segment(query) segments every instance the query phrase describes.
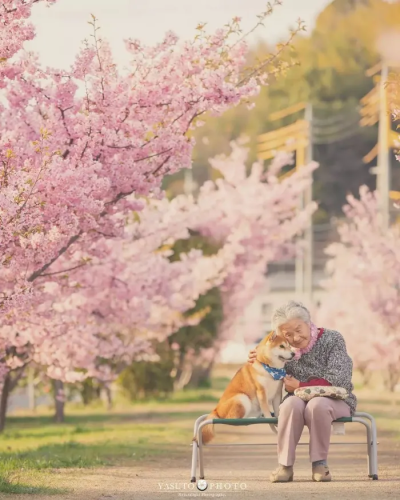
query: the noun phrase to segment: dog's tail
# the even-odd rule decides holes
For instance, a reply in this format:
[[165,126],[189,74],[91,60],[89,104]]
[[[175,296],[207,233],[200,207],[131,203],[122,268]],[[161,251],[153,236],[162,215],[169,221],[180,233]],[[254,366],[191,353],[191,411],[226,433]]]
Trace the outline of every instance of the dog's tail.
[[[202,440],[204,444],[206,444],[211,441],[214,437],[214,425],[212,424],[208,424],[202,428]],[[217,418],[219,417],[217,412],[215,408],[207,417],[207,421],[209,419]]]

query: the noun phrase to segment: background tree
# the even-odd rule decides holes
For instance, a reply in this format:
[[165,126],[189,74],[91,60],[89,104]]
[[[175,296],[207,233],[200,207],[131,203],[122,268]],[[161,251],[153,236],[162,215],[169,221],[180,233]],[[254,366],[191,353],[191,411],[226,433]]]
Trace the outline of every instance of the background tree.
[[[23,54],[10,64],[2,81],[3,95],[0,118],[3,132],[0,143],[0,281],[1,347],[5,354],[4,377],[22,354],[47,370],[49,376],[59,382],[76,382],[86,376],[97,376],[107,368],[97,362],[99,357],[113,360],[115,356],[130,355],[144,349],[145,336],[167,335],[185,324],[184,312],[193,306],[200,295],[220,282],[220,275],[231,260],[229,245],[206,260],[200,251],[191,251],[179,262],[169,262],[167,253],[157,248],[174,237],[170,232],[185,233],[190,224],[170,228],[171,219],[161,220],[156,200],[163,197],[160,187],[164,175],[190,166],[194,141],[192,131],[202,123],[197,119],[208,111],[216,115],[243,101],[248,102],[265,82],[270,72],[278,73],[286,64],[276,57],[286,46],[252,66],[246,65],[247,46],[237,17],[216,33],[208,34],[200,24],[195,39],[182,44],[172,32],[156,47],[146,47],[134,39],[125,43],[132,62],[131,71],[120,71],[114,63],[108,44],[99,38],[97,20],[92,16],[92,42],[84,45],[70,71],[42,68],[33,54]],[[34,35],[25,22],[35,1],[6,1],[2,35],[9,35],[9,39],[0,49],[16,41],[6,59],[16,54],[23,41]],[[179,206],[166,200],[169,210],[166,217],[179,216]],[[272,11],[271,4],[259,17],[258,27]],[[133,326],[133,336],[125,332],[129,320]],[[300,24],[291,34],[292,39],[301,28]],[[128,252],[133,258],[128,266],[126,256]]]
[[[308,225],[309,217],[317,209],[314,203],[299,211],[299,198],[311,181],[310,174],[316,168],[316,164],[305,166],[291,176],[279,181],[277,177],[281,172],[282,168],[293,160],[289,155],[278,155],[266,173],[260,163],[254,163],[248,173],[247,161],[248,150],[238,143],[231,143],[231,153],[227,156],[221,155],[210,161],[215,171],[219,171],[219,177],[214,181],[208,181],[200,189],[196,202],[199,214],[191,228],[220,245],[231,244],[232,262],[227,265],[224,278],[219,286],[222,302],[223,320],[219,328],[218,336],[209,350],[203,348],[201,357],[189,352],[187,363],[191,370],[196,364],[202,379],[209,377],[216,354],[224,343],[235,337],[239,322],[246,308],[263,285],[268,265],[272,261],[287,258],[295,253],[295,237]],[[262,324],[255,325],[247,325],[254,339],[264,334]],[[176,200],[189,198],[182,194]]]
[[[262,89],[255,101],[255,106],[249,113],[243,106],[231,110],[219,120],[208,116],[204,127],[197,132],[198,141],[194,158],[194,172],[197,183],[201,184],[204,178],[212,178],[215,173],[208,166],[208,159],[221,152],[228,153],[230,140],[235,139],[244,134],[250,137],[250,160],[255,161],[257,135],[287,125],[288,121],[303,117],[301,112],[297,115],[272,122],[268,119],[271,113],[300,102],[312,102],[316,128],[324,127],[324,138],[327,144],[316,144],[313,152],[314,158],[320,165],[314,176],[314,199],[318,200],[319,210],[315,217],[320,222],[326,221],[332,216],[340,216],[347,193],[357,194],[360,185],[375,186],[376,178],[369,173],[370,165],[366,165],[362,159],[377,142],[377,127],[358,127],[357,107],[361,98],[372,89],[375,81],[364,73],[381,59],[379,43],[380,37],[392,29],[398,29],[400,21],[400,4],[396,2],[388,3],[383,0],[357,1],[347,0],[333,0],[318,17],[312,31],[296,39],[293,43],[293,52],[285,55],[287,61],[295,60],[299,63],[288,70],[284,78],[271,79],[270,85]],[[249,61],[254,61],[263,56],[270,48],[261,43],[249,53]]]
[[325,284],[329,299],[322,303],[320,313],[325,323],[344,332],[356,366],[364,372],[378,369],[384,371],[386,387],[392,392],[400,379],[400,331],[399,327],[400,303],[400,228],[398,224],[385,230],[380,213],[376,193],[371,192],[364,186],[360,191],[360,199],[348,196],[348,203],[344,208],[346,218],[339,228],[341,241],[328,247],[327,252],[331,258],[327,266],[329,277]]

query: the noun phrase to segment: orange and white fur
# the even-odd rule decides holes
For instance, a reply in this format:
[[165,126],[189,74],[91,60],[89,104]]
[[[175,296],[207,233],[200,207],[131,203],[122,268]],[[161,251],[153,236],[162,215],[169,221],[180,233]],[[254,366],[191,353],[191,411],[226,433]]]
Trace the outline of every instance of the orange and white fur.
[[[283,337],[271,332],[256,346],[257,357],[253,364],[248,363],[240,368],[228,385],[216,407],[206,419],[219,418],[238,418],[259,417],[262,413],[266,418],[273,412],[277,418],[279,414],[279,406],[282,400],[283,380],[276,380],[263,368],[262,363],[274,368],[283,368],[286,362],[293,358],[294,354],[289,344]],[[214,438],[214,425],[209,424],[202,428],[202,438],[204,445]],[[276,432],[275,426],[270,427]]]

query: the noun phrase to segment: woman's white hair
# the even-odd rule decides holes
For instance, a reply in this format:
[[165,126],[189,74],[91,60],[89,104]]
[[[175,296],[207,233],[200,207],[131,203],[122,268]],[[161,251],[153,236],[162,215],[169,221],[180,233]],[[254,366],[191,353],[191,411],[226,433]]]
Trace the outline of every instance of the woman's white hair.
[[311,323],[311,318],[309,310],[301,303],[292,300],[279,307],[274,310],[271,321],[272,325],[272,329],[276,332],[278,332],[280,326],[290,320],[295,318],[300,319],[309,324]]

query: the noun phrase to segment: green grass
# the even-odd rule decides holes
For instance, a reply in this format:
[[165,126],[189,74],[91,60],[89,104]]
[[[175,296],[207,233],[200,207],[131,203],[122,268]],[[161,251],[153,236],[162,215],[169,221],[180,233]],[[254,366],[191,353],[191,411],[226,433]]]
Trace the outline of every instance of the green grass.
[[[10,416],[7,420],[7,429],[0,438],[0,493],[19,494],[55,495],[60,498],[68,490],[55,487],[59,476],[54,476],[62,469],[74,470],[96,467],[130,466],[136,463],[153,463],[163,457],[187,456],[192,434],[194,419],[212,409],[230,379],[222,376],[213,380],[210,388],[195,390],[180,391],[164,401],[153,400],[132,404],[118,404],[114,411],[108,412],[97,404],[85,408],[68,404],[65,424],[54,424],[49,409],[41,408],[36,416],[23,414]],[[386,432],[399,439],[398,422],[400,415],[400,397],[372,391],[356,391],[359,398],[359,410],[369,412],[376,416],[380,433]]]
[[67,492],[67,490],[58,488],[53,488],[42,486],[34,486],[23,484],[18,483],[14,483],[5,477],[0,477],[0,492],[4,493],[13,494],[37,494],[55,495],[65,493]]
[[211,387],[208,387],[196,389],[186,389],[177,391],[163,398],[149,398],[130,403],[134,406],[139,406],[149,404],[155,404],[159,405],[168,404],[180,404],[200,402],[217,402],[230,380],[230,378],[221,377],[213,380]]
[[[194,389],[187,389],[179,390],[163,398],[149,398],[129,403],[133,406],[154,405],[184,404],[187,403],[214,402],[218,402],[221,395],[230,381],[231,377],[222,376],[213,378],[209,387]],[[125,402],[124,398],[122,401]]]
[[219,396],[215,394],[215,389],[208,389],[194,390],[178,391],[171,395],[162,399],[149,398],[135,402],[132,406],[153,405],[159,405],[180,404],[202,402],[216,402],[219,400]]
[[179,454],[186,449],[191,440],[193,420],[198,417],[200,411],[170,411],[166,408],[161,411],[147,411],[136,412],[131,408],[123,412],[111,413],[84,409],[67,415],[65,424],[54,424],[48,415],[29,416],[10,416],[7,421],[7,428],[0,440],[0,493],[53,494],[62,494],[65,490],[46,487],[48,475],[58,469],[70,469],[122,465],[145,460],[154,461],[158,456]]

